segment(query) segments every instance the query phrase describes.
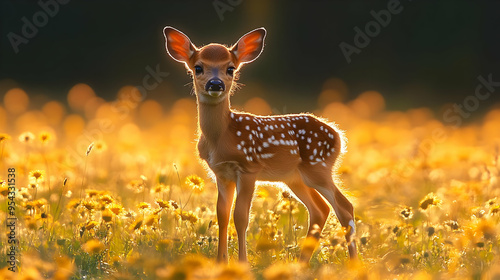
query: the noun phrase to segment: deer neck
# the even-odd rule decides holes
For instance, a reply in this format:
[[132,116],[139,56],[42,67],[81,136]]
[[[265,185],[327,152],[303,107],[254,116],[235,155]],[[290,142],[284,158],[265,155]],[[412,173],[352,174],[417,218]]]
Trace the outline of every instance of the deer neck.
[[215,104],[211,104],[203,103],[198,100],[198,117],[199,125],[201,132],[206,138],[208,140],[213,143],[216,143],[223,134],[228,128],[230,120],[230,107],[229,96],[219,103]]

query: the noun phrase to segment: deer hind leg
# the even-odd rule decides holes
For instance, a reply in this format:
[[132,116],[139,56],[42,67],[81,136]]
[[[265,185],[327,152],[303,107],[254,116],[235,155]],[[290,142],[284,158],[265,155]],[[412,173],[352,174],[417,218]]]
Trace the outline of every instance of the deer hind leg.
[[341,192],[334,183],[330,173],[327,169],[321,170],[316,169],[314,170],[304,168],[301,172],[305,183],[319,192],[332,206],[342,226],[349,230],[345,236],[348,246],[349,254],[351,259],[357,258],[357,250],[355,242],[352,238],[355,233],[355,228],[353,206]]
[[[314,189],[308,187],[301,179],[292,183],[288,183],[289,188],[306,207],[308,211],[309,215],[309,224],[307,237],[311,236],[317,239],[319,239],[324,226],[329,216],[330,210],[328,205],[318,192]],[[310,259],[313,252],[312,250],[303,250],[301,254],[299,259],[304,262],[308,262]]]
[[[319,235],[324,226],[329,215],[330,209],[328,205],[321,196],[315,189],[310,188],[301,181],[299,182],[289,183],[288,185],[290,189],[296,196],[306,207],[308,211],[309,215],[309,221],[308,236],[312,235],[317,238],[319,238]],[[316,224],[319,228],[319,232],[313,228]]]

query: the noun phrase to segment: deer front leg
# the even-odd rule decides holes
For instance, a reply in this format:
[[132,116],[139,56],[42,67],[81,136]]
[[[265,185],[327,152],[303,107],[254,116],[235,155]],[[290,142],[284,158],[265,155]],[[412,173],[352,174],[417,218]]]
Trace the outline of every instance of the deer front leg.
[[248,261],[247,260],[246,237],[246,233],[249,221],[249,213],[251,205],[253,195],[255,187],[255,176],[246,174],[240,174],[237,184],[237,196],[235,205],[234,216],[234,222],[238,237],[239,253],[239,261],[244,262]]
[[224,182],[223,180],[217,179],[218,196],[217,203],[217,217],[219,228],[219,237],[218,250],[217,261],[227,263],[228,261],[228,238],[227,233],[231,207],[233,202],[235,186],[234,182]]

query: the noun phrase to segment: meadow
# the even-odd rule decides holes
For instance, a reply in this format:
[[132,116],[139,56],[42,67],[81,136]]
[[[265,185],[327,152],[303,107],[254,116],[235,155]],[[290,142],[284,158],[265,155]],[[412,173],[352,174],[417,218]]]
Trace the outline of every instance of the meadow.
[[[341,100],[337,80],[329,80],[319,96],[317,109],[312,112],[334,122],[344,130],[349,142],[338,175],[343,191],[355,205],[359,261],[349,262],[344,236],[345,232],[332,212],[319,243],[305,238],[308,216],[304,206],[284,189],[262,182],[255,194],[248,234],[249,265],[238,263],[236,233],[232,224],[229,230],[230,265],[220,265],[215,262],[217,248],[216,187],[198,160],[196,153],[196,102],[192,95],[167,105],[151,99],[141,100],[135,87],[123,86],[114,101],[104,101],[86,84],[77,84],[68,93],[66,102],[51,100],[39,102],[21,88],[12,88],[5,93],[0,111],[0,220],[5,221],[9,214],[8,168],[15,168],[16,187],[15,200],[17,272],[10,272],[8,262],[9,232],[2,221],[0,240],[0,279],[376,279],[500,279],[500,190],[498,180],[500,165],[500,107],[493,107],[478,117],[464,120],[460,126],[449,126],[443,120],[442,113],[423,108],[399,111],[386,110],[382,94],[373,91],[365,92],[350,101]],[[274,110],[262,98],[250,98],[236,108],[259,114],[269,114]],[[297,262],[301,249],[315,251],[309,264]]]

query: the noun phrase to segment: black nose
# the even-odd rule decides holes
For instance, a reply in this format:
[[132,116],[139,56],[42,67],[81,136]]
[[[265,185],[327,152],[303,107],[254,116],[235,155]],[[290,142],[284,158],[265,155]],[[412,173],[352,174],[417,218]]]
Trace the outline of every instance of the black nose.
[[209,81],[208,81],[205,87],[205,90],[208,91],[223,91],[225,90],[225,86],[222,80],[218,79],[213,79]]

